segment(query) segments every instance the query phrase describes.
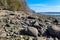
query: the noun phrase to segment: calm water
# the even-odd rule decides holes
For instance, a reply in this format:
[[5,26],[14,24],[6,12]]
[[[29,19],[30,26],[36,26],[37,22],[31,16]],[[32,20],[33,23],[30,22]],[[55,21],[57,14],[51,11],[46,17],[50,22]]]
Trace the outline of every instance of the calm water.
[[60,15],[60,12],[40,12],[40,13],[48,15]]

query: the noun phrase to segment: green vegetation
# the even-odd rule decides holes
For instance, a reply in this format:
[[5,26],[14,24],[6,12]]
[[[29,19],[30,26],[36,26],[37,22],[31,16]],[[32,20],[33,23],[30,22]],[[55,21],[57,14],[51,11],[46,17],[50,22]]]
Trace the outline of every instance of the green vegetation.
[[[4,9],[15,10],[20,10],[18,9],[22,6],[21,5],[19,0],[0,0],[0,4],[3,6],[4,6]],[[3,5],[2,5],[2,4],[3,4]]]

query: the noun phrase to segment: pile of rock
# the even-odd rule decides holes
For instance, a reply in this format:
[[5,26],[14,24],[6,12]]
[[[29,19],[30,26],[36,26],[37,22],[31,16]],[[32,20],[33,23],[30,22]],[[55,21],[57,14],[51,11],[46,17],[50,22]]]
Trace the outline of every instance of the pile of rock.
[[[0,15],[0,38],[3,38],[7,40],[7,39],[12,40],[40,40],[40,38],[45,36],[46,38],[46,40],[49,39],[50,40],[51,38],[48,37],[52,37],[52,40],[54,38],[60,38],[60,27],[56,26],[58,25],[55,26],[55,24],[53,25],[52,26],[53,22],[53,21],[45,19],[45,21],[41,20],[37,15],[37,17],[29,15],[23,12],[18,12],[19,11],[14,12],[5,10],[0,13],[4,13]],[[43,37],[42,39],[44,40]],[[20,15],[18,14],[20,13]],[[49,27],[49,25],[50,25],[50,26]],[[54,33],[53,34],[53,32],[54,32]],[[26,39],[26,37],[27,37],[27,38]]]

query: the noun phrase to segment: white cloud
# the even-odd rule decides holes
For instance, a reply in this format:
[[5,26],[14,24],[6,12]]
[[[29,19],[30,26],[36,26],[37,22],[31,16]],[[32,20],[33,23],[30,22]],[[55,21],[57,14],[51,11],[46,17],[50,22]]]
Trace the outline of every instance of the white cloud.
[[43,4],[32,4],[28,6],[36,6],[34,7],[43,6],[47,6]]
[[37,12],[60,12],[60,5],[50,6],[43,4],[32,4],[30,5],[29,5],[31,9],[35,10]]

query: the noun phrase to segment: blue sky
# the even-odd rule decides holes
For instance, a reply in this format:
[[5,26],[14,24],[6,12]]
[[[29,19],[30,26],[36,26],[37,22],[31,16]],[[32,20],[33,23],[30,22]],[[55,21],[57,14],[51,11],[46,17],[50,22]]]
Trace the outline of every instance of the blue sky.
[[29,7],[33,10],[37,12],[60,12],[60,0],[26,0]]

